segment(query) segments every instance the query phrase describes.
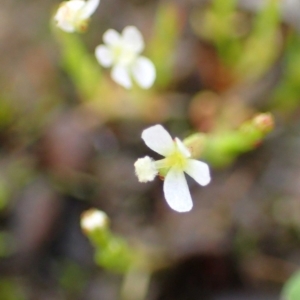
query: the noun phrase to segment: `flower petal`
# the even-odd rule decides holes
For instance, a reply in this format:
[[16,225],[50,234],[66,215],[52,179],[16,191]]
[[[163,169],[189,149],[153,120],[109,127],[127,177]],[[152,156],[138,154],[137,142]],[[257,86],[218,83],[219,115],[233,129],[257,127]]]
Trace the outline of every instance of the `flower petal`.
[[153,84],[155,80],[156,76],[156,71],[154,65],[148,58],[144,57],[140,56],[142,57],[138,57],[132,67],[132,73],[135,80],[141,87],[146,89],[151,87]]
[[95,55],[98,61],[101,65],[105,67],[109,67],[112,65],[113,61],[113,55],[110,49],[107,47],[103,45],[100,45],[96,47],[95,51]]
[[207,185],[210,181],[211,179],[210,174],[209,167],[206,163],[193,159],[188,159],[187,164],[184,171],[189,175],[198,183],[203,186]]
[[123,41],[126,46],[126,47],[130,47],[131,49],[137,53],[139,53],[143,51],[144,47],[144,41],[142,35],[138,29],[136,27],[132,26],[128,26],[124,28],[122,32],[122,37]]
[[181,154],[188,158],[189,157],[191,157],[191,154],[188,148],[184,145],[182,141],[176,137],[175,140],[175,144],[176,142],[177,147]]
[[100,0],[88,0],[82,10],[80,15],[82,19],[87,19],[94,13],[98,6],[100,2]]
[[68,8],[75,12],[77,12],[81,9],[83,8],[86,3],[84,0],[70,0],[72,1],[63,2],[67,7],[68,5]]
[[183,172],[173,167],[167,174],[165,179],[163,188],[165,197],[167,202],[171,208],[179,212],[186,212],[192,209],[193,205],[189,189]]
[[124,67],[119,65],[117,65],[113,67],[111,74],[112,79],[119,84],[125,88],[128,89],[132,87],[132,83],[127,68]]
[[115,44],[119,43],[121,38],[119,33],[115,30],[113,29],[109,29],[104,33],[103,38],[104,43],[110,46],[117,45]]
[[174,143],[169,133],[165,130],[163,126],[159,125],[155,125],[155,126],[150,127],[142,132],[142,138],[147,146],[154,151],[164,156],[168,156],[170,154],[174,151]]
[[76,31],[76,27],[72,24],[68,22],[63,21],[59,21],[58,23],[57,21],[57,26],[62,30],[66,32],[74,32]]

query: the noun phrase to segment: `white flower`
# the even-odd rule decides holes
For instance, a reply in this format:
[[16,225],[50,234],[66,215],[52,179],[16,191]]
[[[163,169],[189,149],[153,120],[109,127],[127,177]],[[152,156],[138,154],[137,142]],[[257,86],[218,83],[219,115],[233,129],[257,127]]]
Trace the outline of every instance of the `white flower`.
[[97,8],[99,4],[100,0],[86,0],[88,1],[80,0],[69,0],[71,1],[62,2],[55,15],[54,18],[58,27],[63,30],[67,32],[83,31],[86,29],[89,18],[94,13]]
[[136,83],[141,87],[146,89],[151,87],[153,85],[156,75],[156,71],[152,62],[147,58],[140,55],[144,48],[144,43],[143,38],[139,30],[133,26],[128,26],[123,29],[122,34],[120,34],[113,29],[109,29],[104,33],[103,38],[105,45],[100,45],[96,47],[95,54],[98,61],[103,67],[112,67],[111,76],[113,80],[122,86],[128,89],[132,87],[132,82],[131,77],[133,77]]
[[[142,168],[142,164],[139,163],[140,159],[135,163],[136,171],[139,181],[144,182],[145,178],[144,174],[148,174],[148,170],[155,168],[157,174],[161,171],[166,174],[163,188],[165,197],[167,202],[171,208],[179,212],[186,212],[191,210],[193,205],[191,197],[184,173],[185,172],[193,178],[194,178],[196,182],[203,186],[207,185],[210,181],[210,174],[208,165],[205,163],[191,158],[191,153],[182,142],[176,137],[174,141],[169,133],[160,125],[155,125],[143,131],[142,138],[148,147],[166,158],[156,161],[147,160],[148,162],[143,173]],[[149,172],[149,174],[154,175],[154,173]],[[148,167],[150,163],[152,167]],[[149,178],[153,178],[150,175]]]
[[82,214],[81,221],[81,228],[86,232],[90,232],[95,230],[98,229],[106,228],[108,224],[108,219],[107,215],[103,212],[99,210],[93,209],[89,209],[91,210],[86,211]]

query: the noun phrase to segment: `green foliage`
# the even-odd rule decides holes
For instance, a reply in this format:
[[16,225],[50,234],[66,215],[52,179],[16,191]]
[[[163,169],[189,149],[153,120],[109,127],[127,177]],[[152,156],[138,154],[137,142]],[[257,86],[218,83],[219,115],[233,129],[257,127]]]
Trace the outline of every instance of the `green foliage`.
[[251,120],[244,123],[236,130],[229,130],[222,132],[210,133],[205,137],[201,134],[196,134],[189,137],[188,139],[184,140],[185,145],[191,149],[193,157],[197,158],[201,158],[208,162],[215,167],[223,167],[228,165],[234,161],[239,154],[255,149],[269,132],[273,129],[274,123],[272,115],[268,114],[259,114]]
[[256,79],[268,70],[280,53],[280,36],[278,32],[281,19],[279,5],[279,1],[272,0],[268,0],[263,8],[255,15],[252,29],[244,44],[242,54],[236,66],[238,75],[246,78],[247,79]]
[[176,48],[177,43],[182,31],[181,26],[181,22],[182,24],[179,8],[172,4],[165,4],[160,5],[156,14],[152,40],[148,44],[147,48],[147,52],[149,56],[152,60],[156,68],[157,76],[155,84],[159,87],[164,88],[169,85],[173,77],[174,58],[174,52]]
[[0,211],[6,207],[8,205],[10,196],[10,191],[8,186],[6,182],[2,180],[0,180]]
[[288,38],[286,50],[284,56],[284,71],[282,79],[276,88],[273,92],[272,99],[270,106],[282,112],[290,112],[295,110],[299,104],[300,84],[300,51],[299,53],[300,45],[300,38],[298,33],[294,31],[291,31]]
[[1,299],[6,300],[25,300],[26,298],[23,292],[20,287],[20,283],[19,282],[2,278],[1,277],[0,284],[0,291]]
[[236,59],[236,55],[240,54],[240,46],[238,40],[236,39],[235,16],[236,10],[237,0],[232,0],[226,1],[216,0],[212,2],[211,16],[213,40],[216,44],[219,51],[223,57],[226,63],[231,64]]
[[211,4],[206,10],[200,9],[193,12],[191,16],[191,23],[194,30],[200,37],[213,43],[216,47],[221,57],[226,64],[231,65],[236,61],[237,56],[240,56],[241,52],[241,45],[237,37],[236,11],[237,0],[231,0],[227,1],[215,0]]
[[113,234],[110,230],[108,226],[102,226],[86,232],[88,237],[95,248],[95,260],[98,265],[106,269],[119,273],[125,273],[131,267],[134,260],[135,250],[130,248],[130,247],[124,239]]
[[6,126],[10,125],[13,120],[15,112],[10,100],[8,100],[4,95],[0,96],[0,129],[3,130]]
[[93,57],[85,47],[82,41],[77,34],[69,34],[58,31],[56,34],[57,39],[61,46],[62,52],[62,63],[63,67],[71,78],[77,88],[79,93],[82,98],[88,100],[94,96],[101,82],[102,77],[101,74],[101,70],[98,65],[94,56]]
[[59,281],[61,286],[63,289],[68,295],[68,299],[71,297],[76,297],[80,291],[82,291],[83,288],[86,283],[87,279],[87,275],[86,274],[77,264],[71,262],[71,261],[67,261],[62,264],[62,269],[60,273]]
[[105,268],[112,271],[123,273],[127,271],[130,267],[133,261],[133,250],[129,249],[128,245],[125,240],[118,237],[110,236],[106,243],[97,246],[95,257],[96,263]]
[[[281,18],[280,14],[279,1],[272,0],[268,0],[259,12],[253,16],[252,26],[249,26],[249,21],[246,16],[238,12],[236,8],[237,0],[232,0],[228,1],[214,0],[211,5],[204,13],[200,10],[191,16],[192,25],[196,33],[213,44],[216,48],[220,57],[227,67],[231,68],[234,75],[238,81],[251,80],[255,80],[261,76],[268,70],[280,53],[280,38],[279,29]],[[247,27],[251,27],[250,31]]]
[[299,300],[300,298],[300,272],[298,271],[285,283],[282,292],[282,300]]

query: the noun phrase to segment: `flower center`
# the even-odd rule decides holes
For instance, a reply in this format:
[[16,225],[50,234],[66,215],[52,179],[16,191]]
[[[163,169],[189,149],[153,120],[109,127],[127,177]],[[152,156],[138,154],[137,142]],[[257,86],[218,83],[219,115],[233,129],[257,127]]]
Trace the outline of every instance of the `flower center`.
[[131,64],[134,60],[136,56],[136,53],[131,49],[125,45],[121,44],[117,45],[115,45],[112,50],[113,52],[114,61],[118,64],[125,66],[127,66]]
[[174,166],[180,169],[184,169],[186,165],[187,161],[187,157],[177,149],[171,154],[171,155],[166,158],[167,163],[169,167],[174,167]]
[[187,156],[182,153],[179,149],[176,149],[174,152],[165,158],[157,161],[155,161],[155,165],[158,170],[159,170],[161,174],[165,175],[166,172],[172,167],[176,167],[177,169],[184,170],[186,166],[188,158]]

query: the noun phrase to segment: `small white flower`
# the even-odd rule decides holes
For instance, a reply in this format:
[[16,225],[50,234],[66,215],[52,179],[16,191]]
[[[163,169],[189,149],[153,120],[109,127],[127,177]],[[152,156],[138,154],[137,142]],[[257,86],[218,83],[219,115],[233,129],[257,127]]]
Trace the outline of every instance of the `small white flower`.
[[108,219],[107,215],[103,212],[99,210],[94,209],[90,209],[90,210],[84,212],[82,215],[80,225],[81,223],[81,228],[86,232],[90,232],[95,230],[98,229],[106,228],[108,224]]
[[69,0],[71,1],[62,2],[55,15],[54,18],[58,27],[63,30],[67,32],[83,31],[86,29],[89,18],[94,13],[98,6],[101,0],[86,0],[88,1],[80,0]]
[[[149,168],[149,164],[145,163],[146,166],[144,172],[142,170],[143,164],[139,163],[140,159],[135,163],[136,171],[139,181],[144,182],[145,180],[144,174],[152,174],[154,180],[154,174],[148,171],[149,169],[154,168],[159,172],[160,171],[166,172],[163,190],[167,202],[171,208],[179,212],[186,212],[191,210],[193,205],[191,197],[184,173],[184,172],[191,176],[198,183],[203,186],[207,185],[210,181],[210,174],[208,165],[206,163],[190,158],[191,156],[190,152],[182,142],[176,137],[174,141],[169,133],[160,125],[155,125],[143,131],[142,138],[148,147],[166,158],[151,163],[155,165]],[[153,178],[150,175],[149,178]]]
[[95,54],[98,61],[103,67],[112,67],[111,76],[113,80],[122,86],[128,89],[132,87],[132,82],[131,77],[133,77],[136,83],[141,87],[146,89],[151,87],[153,85],[156,75],[156,71],[152,62],[147,58],[140,55],[144,48],[144,43],[143,38],[139,30],[133,26],[128,26],[123,29],[122,34],[120,34],[113,29],[109,29],[104,33],[103,38],[105,45],[100,45],[96,47]]

